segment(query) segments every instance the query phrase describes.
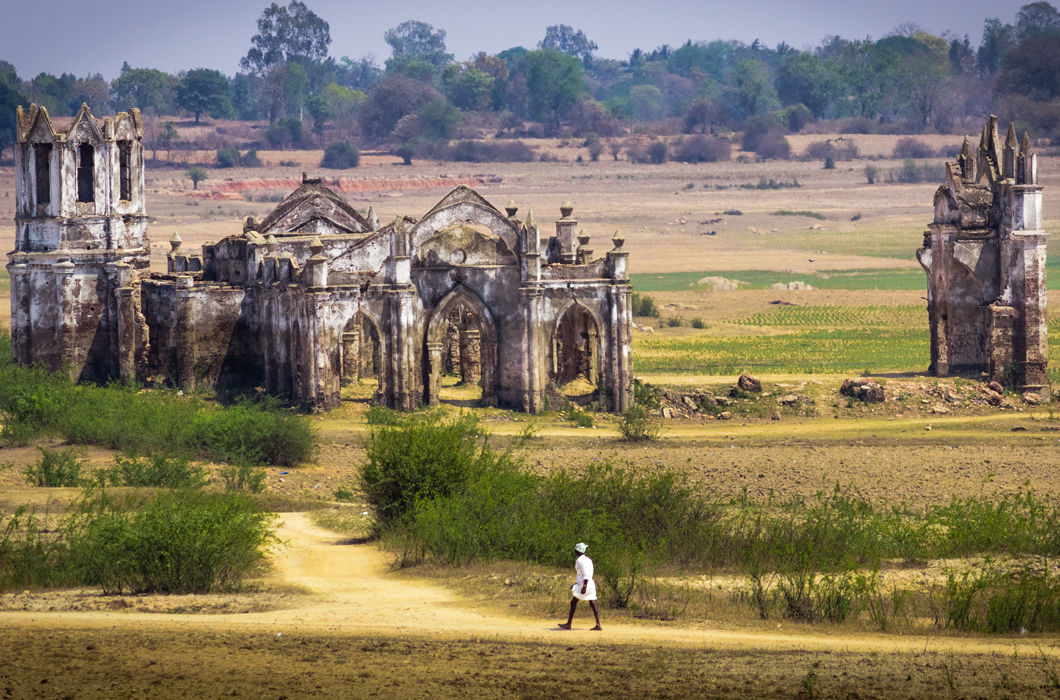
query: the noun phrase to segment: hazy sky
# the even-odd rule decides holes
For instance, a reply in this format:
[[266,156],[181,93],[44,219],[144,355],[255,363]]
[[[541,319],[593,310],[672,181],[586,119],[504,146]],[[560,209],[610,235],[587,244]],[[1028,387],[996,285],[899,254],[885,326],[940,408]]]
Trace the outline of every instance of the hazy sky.
[[[833,0],[725,0],[526,0],[520,3],[503,0],[408,1],[305,0],[309,8],[330,23],[333,57],[371,55],[381,64],[390,54],[382,37],[386,30],[408,19],[419,19],[447,31],[447,49],[462,61],[481,49],[493,53],[518,45],[533,48],[543,37],[547,25],[563,23],[582,30],[599,45],[598,56],[625,59],[634,47],[649,50],[666,43],[677,47],[686,40],[737,39],[748,43],[757,38],[770,47],[784,40],[797,48],[815,47],[825,36],[838,34],[846,38],[880,38],[902,23],[914,23],[933,33],[967,34],[977,46],[987,16],[1014,23],[1017,9],[1030,0],[879,0],[872,2]],[[259,0],[0,0],[0,58],[14,64],[23,79],[43,72],[101,73],[109,80],[118,74],[122,62],[173,72],[199,67],[212,67],[229,74],[235,73],[256,29],[256,21],[269,2]]]

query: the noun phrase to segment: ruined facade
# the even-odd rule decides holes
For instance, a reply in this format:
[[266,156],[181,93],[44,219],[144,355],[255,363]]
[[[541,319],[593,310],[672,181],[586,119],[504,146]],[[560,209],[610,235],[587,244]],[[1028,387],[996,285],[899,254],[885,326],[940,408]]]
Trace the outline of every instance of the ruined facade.
[[437,403],[443,372],[456,373],[464,383],[481,385],[483,403],[536,412],[545,408],[561,386],[576,379],[587,381],[603,409],[623,412],[632,401],[630,288],[623,240],[616,235],[606,256],[595,260],[569,204],[563,204],[553,235],[543,239],[530,213],[521,221],[513,204],[501,212],[472,189],[458,186],[420,219],[401,217],[380,228],[373,211],[364,216],[319,181],[308,179],[261,222],[248,217],[242,233],[189,252],[174,234],[166,274],[149,273],[140,118],[136,110],[99,121],[84,106],[67,129],[58,130],[44,109],[19,110],[16,152],[17,246],[9,255],[15,361],[67,369],[75,378],[169,383],[191,391],[202,386],[237,392],[259,388],[318,409],[338,405],[342,381],[373,375],[378,381],[377,400],[397,410]]
[[1003,144],[1000,139],[996,117],[991,116],[984,128],[976,151],[966,139],[957,160],[946,164],[946,184],[939,187],[934,198],[934,221],[924,236],[924,245],[916,254],[927,275],[929,320],[931,333],[931,372],[939,376],[951,373],[986,372],[991,379],[1048,398],[1047,343],[1046,233],[1042,229],[1042,187],[1038,184],[1037,159],[1027,133],[1020,142],[1011,124]]

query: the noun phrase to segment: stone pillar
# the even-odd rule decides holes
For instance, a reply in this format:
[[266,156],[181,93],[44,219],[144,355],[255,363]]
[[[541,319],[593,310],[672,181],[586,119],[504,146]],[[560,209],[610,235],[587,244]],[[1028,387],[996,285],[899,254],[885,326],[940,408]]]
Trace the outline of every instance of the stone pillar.
[[482,378],[482,353],[480,331],[472,329],[462,331],[460,338],[460,360],[461,382],[466,385],[478,384]]
[[428,364],[427,373],[428,377],[427,398],[428,405],[435,406],[439,404],[440,381],[442,370],[444,344],[435,342],[428,342],[426,346],[427,348],[427,360]]
[[32,363],[32,324],[30,310],[30,289],[29,267],[25,262],[25,257],[12,255],[12,261],[7,267],[10,279],[12,356],[16,363],[28,366]]
[[78,321],[75,316],[78,305],[74,287],[75,266],[71,261],[65,260],[56,264],[53,268],[58,305],[54,360],[52,369],[57,370],[65,367],[73,379],[78,379],[82,369],[83,356],[75,346]]
[[195,312],[197,304],[193,278],[188,277],[179,277],[176,282],[176,330],[177,372],[178,386],[187,393],[195,392],[196,384],[195,374],[197,345]]
[[1014,378],[1006,375],[1012,367],[1015,359],[1013,345],[1014,329],[1016,317],[1016,311],[1012,306],[994,304],[989,307],[989,326],[990,338],[989,375],[990,380],[1004,384]]
[[342,374],[344,379],[349,380],[355,380],[360,379],[361,361],[361,329],[359,326],[342,334]]
[[547,358],[546,341],[548,334],[542,331],[541,308],[542,291],[538,287],[521,289],[524,309],[524,343],[525,351],[523,362],[522,410],[532,413],[538,413],[544,409],[544,382],[543,372]]

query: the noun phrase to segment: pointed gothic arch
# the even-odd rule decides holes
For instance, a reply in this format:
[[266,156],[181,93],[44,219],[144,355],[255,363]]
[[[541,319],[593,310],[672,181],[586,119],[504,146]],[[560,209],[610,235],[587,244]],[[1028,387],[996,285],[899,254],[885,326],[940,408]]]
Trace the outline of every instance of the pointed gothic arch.
[[380,324],[372,315],[360,308],[345,324],[340,338],[340,377],[343,382],[355,381],[370,377],[376,378],[377,384],[375,397],[378,402],[385,394],[385,373],[383,369],[383,337]]
[[463,286],[457,286],[432,311],[425,337],[425,401],[429,406],[438,404],[441,379],[446,363],[445,350],[454,314],[458,316],[460,324],[459,332],[461,376],[466,381],[477,381],[482,387],[481,403],[494,406],[497,402],[497,337],[496,326],[493,316],[479,297]]
[[556,387],[563,386],[581,377],[598,390],[602,384],[603,371],[602,354],[603,339],[602,335],[604,326],[598,314],[591,308],[580,301],[575,300],[566,305],[557,317],[552,329],[550,346],[549,383]]

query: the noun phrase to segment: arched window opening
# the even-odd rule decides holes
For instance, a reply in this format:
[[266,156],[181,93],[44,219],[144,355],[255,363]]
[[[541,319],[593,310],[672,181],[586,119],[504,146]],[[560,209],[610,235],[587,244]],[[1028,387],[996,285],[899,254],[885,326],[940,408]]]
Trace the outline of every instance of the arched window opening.
[[94,147],[89,144],[81,144],[78,148],[77,179],[77,201],[83,203],[94,202]]
[[119,165],[120,199],[127,201],[132,199],[131,192],[132,188],[131,165],[131,141],[127,140],[121,140],[117,142],[119,153]]
[[600,381],[600,340],[598,326],[592,314],[584,307],[574,304],[564,313],[556,327],[552,340],[551,383],[565,394],[577,395],[593,393],[598,389]]
[[52,151],[52,144],[40,143],[33,145],[35,174],[36,202],[37,206],[50,204],[51,180],[50,160]]

